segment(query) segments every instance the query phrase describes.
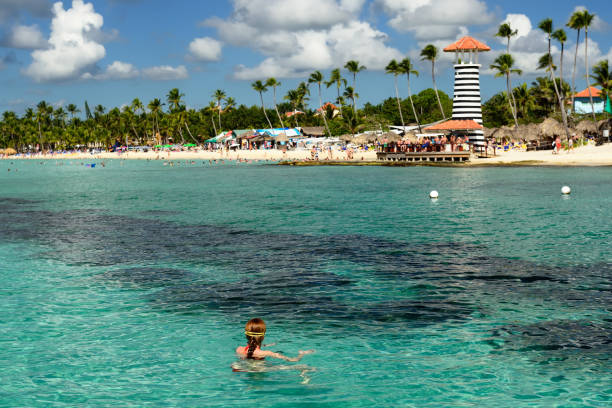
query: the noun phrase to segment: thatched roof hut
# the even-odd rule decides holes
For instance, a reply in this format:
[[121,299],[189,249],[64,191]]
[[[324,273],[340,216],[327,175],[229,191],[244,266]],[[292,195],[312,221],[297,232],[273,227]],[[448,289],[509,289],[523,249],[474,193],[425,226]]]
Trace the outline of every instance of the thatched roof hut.
[[544,137],[553,138],[558,136],[562,136],[565,134],[565,130],[562,124],[552,118],[548,118],[539,125],[540,134]]
[[4,149],[4,154],[9,155],[13,155],[17,154],[17,151],[13,148],[9,148],[11,147]]
[[408,142],[414,143],[418,142],[418,137],[417,137],[415,132],[405,132],[405,133],[402,139],[403,140],[410,141]]
[[519,125],[518,129],[515,133],[518,139],[523,139],[527,141],[535,141],[540,139],[540,130],[538,125],[534,123],[530,123],[532,124]]
[[396,142],[402,139],[403,138],[399,135],[395,133],[391,132],[388,132],[383,134],[376,137],[376,140],[380,142]]
[[612,119],[605,119],[598,122],[597,121],[597,126],[599,131],[608,130],[612,130]]
[[314,137],[322,137],[324,136],[326,132],[325,127],[321,126],[319,127],[304,127],[302,128],[302,132],[305,136]]
[[282,142],[287,142],[289,141],[289,137],[284,133],[282,133],[276,137],[275,140],[275,141],[279,143]]
[[352,141],[353,141],[353,135],[349,134],[345,134],[343,135],[342,135],[338,138],[342,141],[348,143]]
[[576,127],[576,131],[582,133],[582,134],[589,133],[597,133],[599,129],[598,128],[598,124],[590,120],[581,120]]
[[357,144],[363,144],[375,142],[377,140],[377,136],[375,134],[369,133],[363,133],[365,134],[361,134],[354,138],[353,142]]

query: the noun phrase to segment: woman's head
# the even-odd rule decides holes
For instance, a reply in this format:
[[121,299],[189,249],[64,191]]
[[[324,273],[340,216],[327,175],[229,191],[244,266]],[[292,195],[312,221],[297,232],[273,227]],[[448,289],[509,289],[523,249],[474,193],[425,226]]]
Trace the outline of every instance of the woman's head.
[[248,321],[245,327],[245,333],[249,346],[247,354],[247,358],[252,358],[253,353],[257,347],[261,347],[265,334],[266,330],[266,326],[264,321],[259,318],[255,318]]

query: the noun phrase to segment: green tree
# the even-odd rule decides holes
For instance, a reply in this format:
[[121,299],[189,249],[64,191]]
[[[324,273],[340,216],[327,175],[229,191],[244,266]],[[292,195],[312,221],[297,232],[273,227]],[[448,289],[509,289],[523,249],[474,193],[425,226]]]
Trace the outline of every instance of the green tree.
[[222,130],[221,119],[222,108],[221,103],[227,98],[226,94],[223,90],[219,89],[218,89],[213,93],[212,98],[216,101],[216,108],[218,115],[218,121],[219,131],[221,131]]
[[436,94],[438,100],[438,104],[442,115],[445,120],[446,116],[441,103],[439,96],[435,78],[435,62],[438,56],[438,48],[431,44],[429,44],[422,49],[420,53],[421,60],[426,60],[431,61],[432,69],[432,79],[434,90]]
[[263,93],[267,91],[267,86],[264,84],[259,80],[255,81],[251,85],[254,90],[259,93],[262,107],[266,120],[270,128],[271,129],[272,129],[272,125],[267,115],[263,99]]
[[276,88],[282,85],[273,77],[267,79],[266,84],[267,87],[272,87],[273,91],[273,101],[276,113],[280,123],[281,128],[284,128],[284,124],[281,118],[281,116],[279,112],[276,100]]
[[588,31],[595,17],[595,14],[591,14],[585,9],[582,13],[582,18],[583,26],[585,34],[585,63],[586,81],[592,112],[592,117],[594,122],[596,120],[595,116],[595,112],[593,98],[591,91],[589,72],[590,72],[588,61]]
[[591,78],[595,81],[594,85],[602,88],[602,92],[604,96],[604,103],[607,97],[608,99],[612,91],[612,72],[610,69],[608,60],[601,60],[593,67],[592,72]]
[[550,53],[542,56],[539,61],[538,69],[545,69],[550,72],[551,77],[553,82],[555,93],[557,97],[560,108],[564,126],[568,140],[570,137],[568,125],[567,117],[563,103],[563,100],[560,93],[559,88],[557,84],[554,72],[556,68],[554,64],[552,55]]
[[403,117],[399,95],[397,83],[397,78],[402,72],[397,61],[393,58],[388,64],[385,69],[386,73],[394,76],[394,82],[396,98],[401,124],[404,129],[405,123]]
[[509,54],[510,52],[510,41],[511,37],[515,36],[518,34],[518,30],[513,30],[508,22],[501,24],[498,29],[498,31],[495,35],[495,36],[505,38],[507,38],[507,52],[505,53]]
[[577,65],[578,45],[579,47],[580,30],[584,27],[583,14],[581,10],[578,10],[573,13],[570,18],[566,25],[570,28],[575,29],[577,32],[576,46],[574,56],[574,60],[572,76],[572,90],[571,88],[572,96],[572,110],[574,113],[574,96],[576,92],[575,79]]
[[[510,76],[513,72],[519,75],[523,72],[519,69],[513,68],[514,64],[514,58],[509,54],[502,54],[495,59],[494,63],[490,65],[490,69],[497,71],[495,77],[506,76],[507,91],[507,95],[510,95],[512,95],[511,88],[512,90]],[[516,111],[516,103],[511,102],[510,96],[508,98],[509,104],[515,124],[515,128],[518,129],[518,123]]]
[[414,105],[411,91],[410,80],[410,75],[418,76],[419,72],[415,70],[411,62],[410,58],[406,57],[399,63],[399,67],[402,73],[406,75],[407,79],[407,82],[409,99],[415,120],[417,124],[420,134],[422,132],[418,116]]
[[[567,36],[565,31],[562,29],[558,29],[552,33],[552,38],[558,41],[561,45],[560,63],[560,67],[559,76],[561,81],[563,82],[563,71],[564,49],[564,45],[567,40]],[[563,96],[562,94],[562,99],[564,99]]]
[[321,110],[321,115],[323,118],[326,130],[327,130],[328,137],[331,137],[331,133],[329,129],[325,112],[323,107],[322,98],[321,85],[324,81],[324,77],[320,71],[314,71],[310,76],[308,80],[309,83],[316,83],[318,86],[319,101],[319,105]]
[[341,114],[342,112],[342,107],[340,90],[343,85],[346,89],[347,84],[347,80],[341,76],[341,70],[338,68],[335,69],[330,72],[330,77],[329,81],[325,82],[326,87],[328,88],[333,85],[336,85],[337,89],[337,96],[336,103],[341,104]]
[[[354,60],[350,60],[345,64],[344,68],[348,70],[353,76],[353,84],[352,86],[353,90],[356,90],[356,75],[360,72],[366,70],[367,68],[359,63],[358,61]],[[356,102],[354,98],[353,100],[353,110],[355,114],[356,112]],[[355,95],[357,95],[356,92]]]

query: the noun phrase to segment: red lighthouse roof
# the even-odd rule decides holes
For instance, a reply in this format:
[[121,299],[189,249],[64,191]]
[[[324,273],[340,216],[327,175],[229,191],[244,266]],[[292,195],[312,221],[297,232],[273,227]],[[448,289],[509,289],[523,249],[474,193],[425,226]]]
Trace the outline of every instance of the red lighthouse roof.
[[465,36],[456,42],[450,45],[443,49],[446,52],[460,51],[463,50],[467,51],[472,50],[485,51],[489,51],[492,49],[485,44],[469,36]]

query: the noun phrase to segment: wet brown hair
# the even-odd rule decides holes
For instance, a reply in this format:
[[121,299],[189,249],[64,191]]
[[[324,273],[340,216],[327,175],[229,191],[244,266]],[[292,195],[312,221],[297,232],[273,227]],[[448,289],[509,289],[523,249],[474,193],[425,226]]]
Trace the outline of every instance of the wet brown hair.
[[[247,358],[253,358],[253,354],[257,347],[261,347],[265,335],[266,327],[265,322],[259,318],[253,318],[246,323],[245,330],[245,334],[248,342]],[[251,335],[246,333],[258,333],[258,335]]]

